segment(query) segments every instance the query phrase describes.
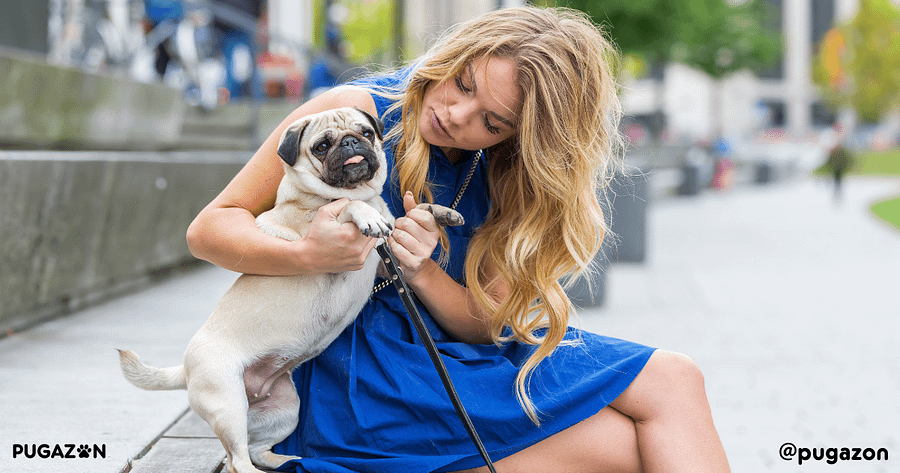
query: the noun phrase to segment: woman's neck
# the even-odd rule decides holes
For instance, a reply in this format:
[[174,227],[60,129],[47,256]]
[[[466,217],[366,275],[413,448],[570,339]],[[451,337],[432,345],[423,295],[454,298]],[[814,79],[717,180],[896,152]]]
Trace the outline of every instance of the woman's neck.
[[450,163],[455,164],[461,159],[462,155],[462,150],[455,148],[450,148],[442,147],[440,148]]

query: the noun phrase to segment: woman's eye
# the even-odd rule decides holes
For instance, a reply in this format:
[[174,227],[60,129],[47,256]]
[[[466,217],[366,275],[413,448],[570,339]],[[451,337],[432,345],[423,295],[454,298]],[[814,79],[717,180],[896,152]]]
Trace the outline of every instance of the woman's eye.
[[501,133],[499,128],[492,125],[487,117],[485,117],[485,125],[488,131],[493,134],[497,134]]
[[471,88],[470,90],[463,82],[461,77],[456,75],[455,80],[456,84],[459,89],[463,92],[467,94],[471,92]]

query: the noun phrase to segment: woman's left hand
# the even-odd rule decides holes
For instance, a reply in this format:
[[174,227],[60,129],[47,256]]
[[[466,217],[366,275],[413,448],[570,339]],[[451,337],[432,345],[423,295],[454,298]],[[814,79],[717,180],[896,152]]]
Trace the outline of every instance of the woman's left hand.
[[416,208],[416,203],[412,193],[408,192],[404,195],[403,202],[406,216],[398,218],[395,222],[393,231],[390,237],[389,242],[402,270],[407,283],[414,287],[416,280],[427,272],[428,268],[439,268],[431,257],[440,239],[440,228],[431,212]]

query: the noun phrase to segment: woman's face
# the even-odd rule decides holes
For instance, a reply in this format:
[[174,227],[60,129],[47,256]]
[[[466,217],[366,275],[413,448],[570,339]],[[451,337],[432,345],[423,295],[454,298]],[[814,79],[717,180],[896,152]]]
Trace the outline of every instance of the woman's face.
[[452,149],[475,150],[487,148],[512,137],[515,133],[522,95],[516,80],[517,75],[514,62],[508,58],[486,56],[469,63],[460,75],[440,83],[433,82],[426,87],[419,124],[419,131],[426,142],[442,148],[446,152]]

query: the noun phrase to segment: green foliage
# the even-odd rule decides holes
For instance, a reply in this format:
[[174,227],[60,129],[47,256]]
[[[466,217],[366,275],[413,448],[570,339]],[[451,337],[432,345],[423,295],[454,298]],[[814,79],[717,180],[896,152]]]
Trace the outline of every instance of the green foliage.
[[873,214],[898,230],[900,230],[900,196],[878,202],[877,202],[870,207]]
[[[348,16],[345,23],[340,27],[345,40],[351,46],[348,51],[347,61],[356,64],[365,64],[371,62],[392,62],[390,56],[393,52],[393,17],[396,0],[333,0],[333,3],[340,4],[348,9]],[[325,49],[324,28],[325,17],[324,12],[325,0],[314,0],[313,5],[314,22],[313,43],[316,49]]]
[[770,12],[766,3],[761,0],[750,0],[737,5],[731,5],[722,0],[678,0],[687,9],[681,12],[680,29],[673,59],[700,69],[715,79],[720,79],[730,73],[745,69],[757,72],[774,62],[780,56],[782,46],[780,34],[768,28]]
[[857,165],[854,169],[855,173],[869,175],[881,175],[900,176],[900,149],[895,149],[883,151],[870,151],[859,153],[857,161]]
[[[890,149],[892,150],[878,151],[866,151],[855,153],[851,173],[855,175],[890,176],[895,176],[900,177],[900,148]],[[830,173],[830,168],[827,162],[813,172],[817,175],[824,175]]]
[[738,4],[724,0],[571,0],[558,3],[585,11],[597,22],[608,26],[610,35],[624,53],[638,55],[650,61],[677,61],[700,69],[716,79],[745,68],[758,71],[770,64],[781,54],[781,34],[768,28],[771,13],[763,0],[748,0]]
[[373,1],[364,1],[342,2],[349,8],[350,14],[347,22],[344,26],[344,31],[347,38],[353,46],[350,61],[356,63],[373,62],[381,62],[391,54],[393,49],[393,17],[395,0],[375,0]]
[[818,55],[813,64],[813,80],[822,88],[823,94],[834,107],[848,106],[856,111],[860,118],[866,121],[878,121],[886,113],[900,106],[900,11],[888,0],[861,0],[859,13],[852,21],[838,27],[827,35],[820,46]]
[[588,13],[596,23],[604,26],[611,38],[624,53],[642,56],[650,60],[668,60],[672,44],[678,30],[677,22],[671,21],[676,15],[677,2],[665,0],[570,0],[557,3]]

